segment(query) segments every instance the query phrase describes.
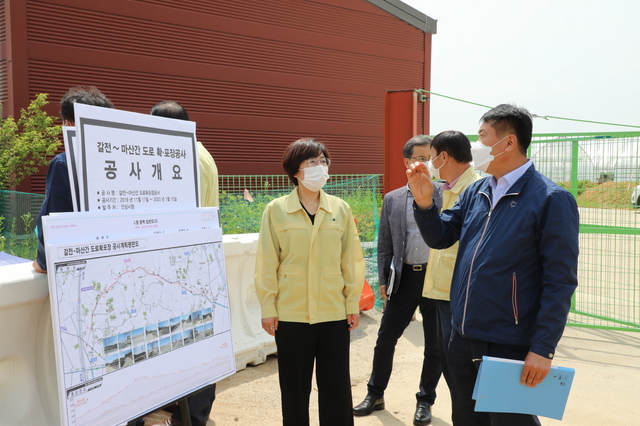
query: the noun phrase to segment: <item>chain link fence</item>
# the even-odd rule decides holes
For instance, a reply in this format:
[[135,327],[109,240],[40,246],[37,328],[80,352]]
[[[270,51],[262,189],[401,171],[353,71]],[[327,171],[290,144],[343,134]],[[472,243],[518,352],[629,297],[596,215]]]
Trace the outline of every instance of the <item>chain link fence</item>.
[[530,156],[539,171],[570,191],[577,198],[580,214],[580,250],[578,275],[579,285],[574,297],[568,325],[584,327],[640,331],[640,218],[638,209],[640,201],[640,132],[614,132],[609,133],[552,134],[536,135],[530,149]]
[[[224,234],[259,233],[262,214],[266,205],[273,199],[289,194],[295,188],[286,175],[220,175],[219,179],[221,224]],[[366,279],[374,290],[375,294],[379,295],[378,286],[376,238],[382,201],[382,175],[332,175],[324,188],[328,194],[339,197],[348,203],[356,220],[364,252],[366,264]],[[381,300],[376,300],[376,305],[381,307]]]
[[[534,136],[528,155],[539,171],[570,191],[576,197],[580,212],[580,234],[579,285],[573,300],[569,324],[575,326],[640,331],[640,132],[548,134]],[[221,175],[220,180],[220,207],[222,228],[225,234],[258,233],[264,206],[273,199],[287,194],[294,188],[285,175]],[[379,215],[382,202],[382,175],[333,175],[324,190],[343,199],[351,206],[357,222],[366,260],[368,280],[378,295],[377,260],[377,236]],[[37,242],[34,232],[35,220],[43,199],[42,195],[0,191],[0,250],[27,259],[35,258]]]
[[[219,179],[220,189],[220,213],[222,230],[226,234],[259,233],[262,213],[267,203],[275,198],[289,194],[293,188],[286,175],[221,175]],[[377,293],[378,282],[376,241],[380,209],[382,202],[382,175],[332,175],[330,180],[324,188],[327,193],[340,197],[350,205],[356,220],[365,255],[367,270],[366,279]],[[27,259],[35,259],[37,246],[37,238],[35,234],[35,221],[44,198],[43,195],[0,190],[0,250],[13,255]]]

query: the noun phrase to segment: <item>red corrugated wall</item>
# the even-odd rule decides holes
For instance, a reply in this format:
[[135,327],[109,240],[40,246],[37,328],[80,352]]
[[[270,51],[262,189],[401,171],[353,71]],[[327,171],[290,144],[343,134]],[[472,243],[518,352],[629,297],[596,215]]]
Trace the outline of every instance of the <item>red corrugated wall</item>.
[[[280,162],[284,147],[299,137],[314,136],[327,143],[333,158],[332,173],[383,173],[383,149],[384,91],[428,87],[430,42],[431,36],[364,0],[180,0],[119,0],[97,1],[75,0],[3,0],[2,11],[11,15],[12,28],[7,31],[8,44],[14,48],[13,58],[25,61],[27,72],[19,76],[1,75],[0,94],[7,97],[4,114],[14,114],[39,92],[50,93],[49,113],[57,115],[58,101],[71,85],[95,84],[121,109],[146,113],[159,100],[175,100],[183,104],[197,123],[198,136],[216,160],[221,174],[282,174]],[[43,192],[44,176],[34,176],[28,184],[31,192]],[[3,51],[0,66],[1,74],[9,57]],[[423,127],[425,114],[421,103],[419,115]],[[21,43],[26,45],[26,53],[19,54]]]

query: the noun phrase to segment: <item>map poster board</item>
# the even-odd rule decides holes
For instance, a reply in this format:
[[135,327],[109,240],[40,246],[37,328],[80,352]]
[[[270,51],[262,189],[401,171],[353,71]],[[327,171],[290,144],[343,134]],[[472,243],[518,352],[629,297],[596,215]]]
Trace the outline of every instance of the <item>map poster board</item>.
[[197,146],[194,122],[93,106],[75,103],[76,135],[74,146],[69,152],[69,163],[77,165],[77,185],[79,196],[78,205],[82,211],[121,211],[150,209],[157,210],[200,206]]
[[[47,256],[62,425],[81,425],[98,424],[123,425],[143,414],[234,373],[235,365],[225,273],[221,231],[218,226],[194,231],[162,233],[95,240],[54,243],[47,245]],[[62,214],[55,219],[58,226],[64,226]],[[71,225],[77,214],[68,214]]]

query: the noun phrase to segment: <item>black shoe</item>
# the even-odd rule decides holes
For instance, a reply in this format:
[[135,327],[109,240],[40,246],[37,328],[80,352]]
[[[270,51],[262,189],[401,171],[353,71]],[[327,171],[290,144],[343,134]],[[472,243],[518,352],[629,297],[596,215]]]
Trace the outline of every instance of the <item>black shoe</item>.
[[428,425],[432,422],[431,408],[431,404],[420,400],[417,404],[415,413],[414,418],[413,424],[417,426],[423,426]]
[[356,416],[365,416],[370,415],[373,411],[378,410],[384,410],[385,406],[384,398],[375,399],[377,398],[371,395],[367,395],[364,400],[360,404],[353,408],[353,414]]

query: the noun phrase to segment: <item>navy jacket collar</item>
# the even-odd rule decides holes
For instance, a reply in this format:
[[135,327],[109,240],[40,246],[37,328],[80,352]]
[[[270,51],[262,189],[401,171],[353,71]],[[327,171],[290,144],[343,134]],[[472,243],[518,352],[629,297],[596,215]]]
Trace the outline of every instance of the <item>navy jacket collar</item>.
[[[532,164],[525,172],[512,186],[507,192],[507,194],[520,194],[523,188],[529,180],[536,172],[535,166],[536,165]],[[490,183],[491,176],[483,179],[479,189],[479,191],[488,194],[492,194]]]

